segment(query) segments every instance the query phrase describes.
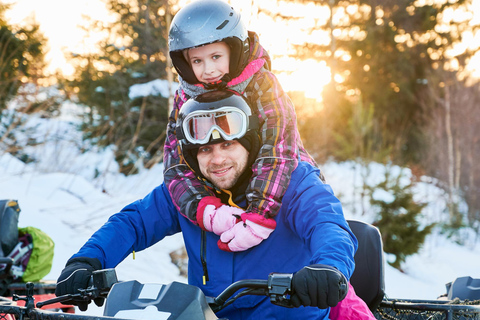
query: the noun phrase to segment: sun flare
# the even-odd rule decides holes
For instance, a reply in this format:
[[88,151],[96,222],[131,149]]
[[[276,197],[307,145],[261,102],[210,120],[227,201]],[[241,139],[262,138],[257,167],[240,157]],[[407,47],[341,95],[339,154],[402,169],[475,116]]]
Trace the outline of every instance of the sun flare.
[[[293,45],[301,45],[307,42],[317,44],[326,45],[330,44],[330,34],[321,30],[328,24],[330,13],[327,5],[320,3],[306,5],[302,3],[272,0],[245,1],[241,0],[229,0],[229,2],[241,12],[244,20],[250,30],[255,31],[260,37],[260,41],[272,58],[272,64],[273,70],[280,80],[283,88],[287,91],[303,91],[308,98],[313,98],[320,101],[323,87],[331,81],[332,77],[327,62],[310,58],[302,61],[298,59],[292,58]],[[32,18],[39,23],[40,29],[48,39],[46,46],[49,50],[46,56],[48,67],[47,72],[53,74],[57,70],[67,76],[74,72],[74,68],[64,56],[68,52],[85,53],[95,51],[96,43],[104,36],[100,34],[93,34],[81,29],[81,25],[86,25],[86,17],[96,20],[111,21],[112,17],[108,12],[103,1],[81,0],[72,1],[58,0],[9,0],[5,2],[13,5],[6,13],[6,17],[11,23],[20,25],[28,23]],[[478,49],[480,45],[480,31],[475,33],[463,34],[464,38],[470,40],[458,45],[449,52],[454,55],[474,45]],[[480,56],[478,52],[471,59],[466,71],[476,78],[480,78]],[[480,24],[480,0],[473,0],[468,12],[462,11],[461,14],[472,14],[472,24]],[[289,15],[299,19],[284,20],[268,16],[265,11],[281,15]],[[454,20],[460,18],[454,11],[445,13],[445,19]],[[192,0],[179,0],[179,6],[183,6]]]

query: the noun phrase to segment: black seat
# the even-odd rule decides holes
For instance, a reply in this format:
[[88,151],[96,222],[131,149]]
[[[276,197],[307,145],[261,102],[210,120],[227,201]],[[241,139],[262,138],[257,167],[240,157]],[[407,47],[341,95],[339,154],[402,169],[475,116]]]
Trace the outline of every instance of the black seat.
[[357,238],[358,242],[358,249],[354,257],[356,265],[353,275],[351,277],[350,282],[354,288],[356,293],[368,306],[371,311],[375,311],[382,300],[384,296],[384,269],[383,248],[381,235],[378,229],[372,225],[361,221],[353,220],[348,220],[350,228]]

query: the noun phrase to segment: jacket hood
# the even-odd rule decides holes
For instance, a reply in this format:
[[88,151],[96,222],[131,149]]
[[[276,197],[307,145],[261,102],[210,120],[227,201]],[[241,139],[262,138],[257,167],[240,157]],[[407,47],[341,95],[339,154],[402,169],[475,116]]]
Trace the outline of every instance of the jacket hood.
[[270,57],[268,53],[263,47],[260,43],[259,36],[254,32],[248,31],[249,36],[251,45],[250,48],[250,56],[248,62],[249,63],[255,60],[261,59],[265,61],[265,66],[264,64],[265,69],[271,71],[271,61]]

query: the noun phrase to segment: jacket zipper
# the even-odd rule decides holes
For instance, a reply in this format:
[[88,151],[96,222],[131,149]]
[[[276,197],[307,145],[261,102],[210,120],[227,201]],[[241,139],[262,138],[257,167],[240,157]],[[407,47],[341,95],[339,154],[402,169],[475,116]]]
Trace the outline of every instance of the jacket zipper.
[[[202,281],[204,286],[205,284],[206,286],[206,282],[209,281],[208,270],[206,260],[207,239],[206,232],[205,230],[201,230],[201,239],[200,256],[203,272]],[[229,199],[228,201],[229,205],[239,208],[241,208],[233,202],[232,195],[231,191],[225,190],[221,190],[223,191],[229,195]],[[220,194],[221,192],[218,190],[215,191]]]
[[207,231],[203,230],[201,232],[201,243],[200,254],[201,262],[203,270],[203,275],[202,279],[203,281],[203,285],[206,285],[206,282],[209,281],[208,271],[207,267],[206,258],[206,247],[207,249],[206,240],[206,232]]

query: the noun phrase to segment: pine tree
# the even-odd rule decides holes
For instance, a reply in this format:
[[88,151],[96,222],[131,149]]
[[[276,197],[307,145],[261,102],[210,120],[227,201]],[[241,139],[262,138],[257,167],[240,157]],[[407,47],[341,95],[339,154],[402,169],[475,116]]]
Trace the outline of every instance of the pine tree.
[[[4,13],[8,10],[10,6],[0,3],[0,152],[8,152],[22,161],[27,162],[31,160],[23,152],[24,144],[18,142],[16,133],[21,127],[25,121],[25,113],[29,113],[41,111],[46,111],[45,114],[56,111],[57,101],[42,98],[38,99],[30,90],[21,90],[22,86],[29,89],[31,84],[37,85],[44,76],[44,47],[45,39],[42,33],[40,33],[38,24],[33,21],[27,22],[23,27],[8,24],[4,17]],[[8,109],[7,106],[13,98],[17,98],[15,108]],[[34,138],[29,138],[27,144],[32,145],[37,143]]]
[[[425,84],[430,82],[431,70],[449,68],[458,64],[461,72],[467,60],[477,52],[479,46],[466,46],[463,56],[451,59],[450,52],[462,39],[462,35],[474,34],[480,26],[472,22],[473,16],[469,11],[473,1],[469,0],[430,2],[420,2],[412,0],[380,1],[376,0],[356,1],[343,1],[335,0],[324,2],[309,0],[295,1],[278,1],[278,6],[258,5],[258,11],[277,20],[283,19],[293,27],[298,25],[299,33],[308,36],[303,44],[297,39],[287,41],[289,54],[296,59],[313,59],[321,63],[327,63],[332,72],[332,82],[323,89],[323,110],[311,115],[312,119],[303,120],[300,124],[305,145],[311,153],[330,156],[337,147],[332,138],[323,138],[327,133],[325,127],[339,134],[344,134],[345,123],[355,116],[356,105],[374,106],[373,120],[380,134],[376,137],[390,152],[391,160],[402,166],[420,162],[426,141],[423,130],[425,124],[431,117],[430,111],[423,108],[419,99],[425,92]],[[305,16],[296,14],[303,5],[305,10],[331,13],[328,19],[323,16],[311,17],[306,21]],[[466,13],[455,18],[446,19],[452,11]],[[299,10],[281,10],[284,2]],[[310,81],[317,81],[316,75],[312,74]],[[297,110],[302,108],[302,104],[296,104]]]
[[[412,188],[414,186],[413,181],[406,185],[402,185],[403,174],[399,174],[395,179],[392,179],[388,171],[386,171],[385,180],[377,185],[371,188],[372,196],[370,201],[372,206],[378,210],[377,219],[373,224],[379,228],[382,236],[384,252],[393,254],[396,258],[394,262],[388,262],[395,268],[400,269],[407,256],[417,253],[424,242],[427,235],[431,233],[434,224],[428,224],[422,228],[419,219],[427,203],[421,203],[414,200]],[[374,193],[379,191],[387,192],[393,199],[377,199]]]
[[72,54],[72,61],[76,66],[74,79],[66,82],[66,90],[77,97],[80,103],[88,107],[83,127],[85,138],[97,145],[104,146],[114,144],[116,148],[116,159],[123,173],[129,174],[137,172],[138,160],[148,167],[162,159],[163,144],[168,115],[168,98],[156,93],[143,97],[131,97],[128,92],[132,85],[145,83],[166,77],[166,57],[168,53],[166,37],[168,33],[166,14],[170,8],[166,0],[147,0],[127,1],[109,0],[106,5],[115,17],[115,21],[109,24],[94,21],[89,29],[109,34],[106,38],[98,44],[98,53],[81,54]]
[[31,81],[34,78],[41,76],[44,64],[44,53],[43,49],[44,37],[39,31],[39,26],[34,23],[24,27],[13,26],[8,24],[4,17],[4,13],[9,7],[0,3],[0,119],[1,117],[1,112],[6,106],[7,102],[13,98],[22,84],[27,81]]

